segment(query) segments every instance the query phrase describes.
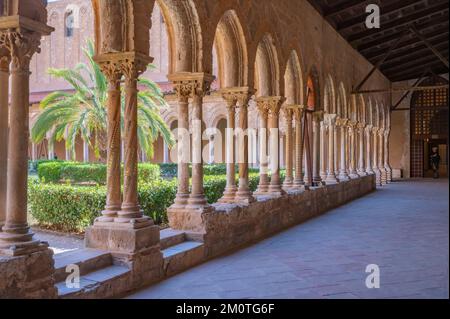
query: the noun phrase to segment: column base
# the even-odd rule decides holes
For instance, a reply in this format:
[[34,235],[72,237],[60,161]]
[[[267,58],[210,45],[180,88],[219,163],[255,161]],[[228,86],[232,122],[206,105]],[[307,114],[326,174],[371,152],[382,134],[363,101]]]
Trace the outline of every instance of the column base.
[[202,209],[206,208],[210,206],[208,203],[204,194],[200,194],[202,195],[192,195],[189,197],[187,205],[186,204],[185,209],[191,210],[195,210]]
[[337,177],[338,180],[341,181],[346,181],[350,180],[349,176],[345,171],[344,173],[342,172],[341,171]]
[[287,193],[283,190],[281,185],[269,185],[268,193],[266,195],[274,196],[279,197],[286,195]]
[[350,172],[349,178],[352,179],[356,179],[360,178],[360,176],[356,171],[351,173]]
[[189,193],[177,193],[176,196],[173,206],[180,209],[185,207],[188,203],[188,202],[190,195]]
[[53,277],[55,271],[54,266],[53,251],[49,249],[47,243],[41,243],[38,250],[22,255],[17,256],[5,255],[0,255],[0,299],[56,299],[58,294]]
[[288,179],[286,178],[282,186],[282,189],[285,190],[289,190],[293,188],[294,187],[294,183],[292,179]]
[[336,175],[328,175],[325,181],[325,184],[328,185],[334,185],[339,183],[339,182],[335,176]]
[[232,203],[234,202],[237,191],[237,187],[235,186],[233,187],[227,187],[224,192],[223,197],[218,200],[219,203],[227,204],[228,203]]
[[251,191],[249,189],[247,190],[241,190],[236,193],[236,197],[235,198],[234,203],[248,205],[252,203],[256,202],[256,200]]
[[102,222],[96,221],[93,226],[89,227],[86,231],[85,236],[85,247],[88,248],[101,249],[117,253],[130,254],[138,253],[137,252],[151,247],[159,243],[159,227],[145,220],[144,222],[138,220],[134,223]]
[[29,231],[29,227],[26,227],[18,229],[15,232],[10,229],[7,229],[7,225],[2,226],[2,232],[0,232],[0,255],[13,256],[17,256],[24,255],[45,249],[49,246],[49,245],[38,240],[33,239],[33,233]]
[[168,208],[167,213],[169,221],[169,224],[172,229],[204,234],[206,231],[204,224],[205,215],[209,214],[214,213],[215,210],[213,206],[207,206],[195,208],[179,208],[172,206]]
[[362,170],[359,170],[358,173],[359,176],[362,177],[369,175],[364,171]]
[[254,195],[260,196],[267,195],[268,195],[269,189],[269,185],[259,185],[257,189],[253,194]]

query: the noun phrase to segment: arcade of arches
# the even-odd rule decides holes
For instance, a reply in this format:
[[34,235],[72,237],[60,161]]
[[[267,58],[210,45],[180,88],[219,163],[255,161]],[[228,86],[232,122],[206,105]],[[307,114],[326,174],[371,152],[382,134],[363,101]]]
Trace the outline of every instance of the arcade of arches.
[[[107,204],[102,214],[86,232],[85,247],[108,252],[113,264],[126,268],[119,276],[88,291],[80,290],[78,296],[112,297],[151,283],[198,263],[312,217],[369,192],[392,181],[392,170],[389,162],[391,119],[388,94],[351,95],[351,87],[373,67],[360,55],[305,1],[172,0],[146,1],[141,0],[119,1],[92,0],[93,16],[92,24],[96,48],[96,60],[108,80],[108,151]],[[29,139],[29,116],[30,66],[42,43],[58,30],[48,25],[46,0],[0,0],[0,139],[0,178],[0,221],[4,221],[0,234],[0,296],[41,297],[57,297],[54,257],[47,244],[34,238],[27,225],[27,167]],[[172,236],[169,241],[140,209],[137,194],[137,171],[138,153],[136,108],[137,80],[152,60],[151,16],[156,7],[161,10],[168,32],[168,78],[175,93],[171,98],[172,109],[164,116],[177,131],[178,189],[175,202],[168,211]],[[203,188],[202,122],[224,131],[255,129],[257,138],[226,134],[227,187],[219,204],[207,205]],[[177,240],[180,236],[198,244],[182,258],[169,262],[162,250],[170,240]],[[249,188],[249,165],[260,166],[260,179],[257,192],[252,193]],[[389,87],[390,81],[377,71],[365,85],[369,88]],[[122,91],[126,101],[124,139],[120,139],[119,105]],[[204,104],[215,100],[221,106],[204,111]],[[284,182],[279,178],[280,159],[287,172]],[[120,168],[122,152],[125,170],[121,188]],[[75,30],[64,30],[66,36],[73,36]],[[257,155],[249,154],[256,142]],[[192,145],[186,149],[192,134]],[[192,177],[188,163],[192,161]]]

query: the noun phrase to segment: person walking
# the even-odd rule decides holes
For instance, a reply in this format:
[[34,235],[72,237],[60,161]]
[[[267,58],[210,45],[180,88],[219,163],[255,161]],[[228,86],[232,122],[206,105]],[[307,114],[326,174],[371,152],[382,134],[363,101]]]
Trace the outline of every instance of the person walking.
[[439,179],[439,172],[440,156],[438,152],[438,148],[437,147],[433,147],[432,149],[432,153],[430,157],[430,161],[432,166],[433,172],[433,178],[437,179],[438,177]]

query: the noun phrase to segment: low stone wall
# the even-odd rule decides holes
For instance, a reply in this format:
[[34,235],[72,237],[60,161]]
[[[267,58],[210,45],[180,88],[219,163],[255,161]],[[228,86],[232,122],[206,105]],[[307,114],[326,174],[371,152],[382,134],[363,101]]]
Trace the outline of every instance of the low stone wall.
[[306,191],[290,192],[285,196],[277,198],[267,197],[259,197],[258,201],[248,206],[242,206],[223,204],[215,204],[215,211],[211,213],[204,213],[203,218],[205,233],[203,240],[205,244],[205,257],[210,258],[251,243],[287,228],[301,223],[308,219],[321,215],[327,211],[376,190],[375,175],[370,175],[337,184],[314,188]]

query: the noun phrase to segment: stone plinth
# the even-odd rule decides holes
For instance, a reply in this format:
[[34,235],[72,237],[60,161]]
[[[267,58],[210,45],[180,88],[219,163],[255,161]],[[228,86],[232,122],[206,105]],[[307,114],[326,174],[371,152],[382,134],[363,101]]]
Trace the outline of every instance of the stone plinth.
[[212,206],[207,206],[205,207],[199,207],[198,209],[188,208],[178,208],[172,207],[167,210],[169,224],[172,229],[181,230],[188,232],[195,233],[204,234],[206,230],[205,225],[205,221],[206,217],[216,212]]
[[53,251],[49,249],[46,245],[41,245],[41,250],[26,255],[16,256],[12,256],[0,255],[0,299],[5,298],[10,298],[49,299],[53,299],[57,297],[57,290],[54,285],[53,275],[55,270],[54,269]]

